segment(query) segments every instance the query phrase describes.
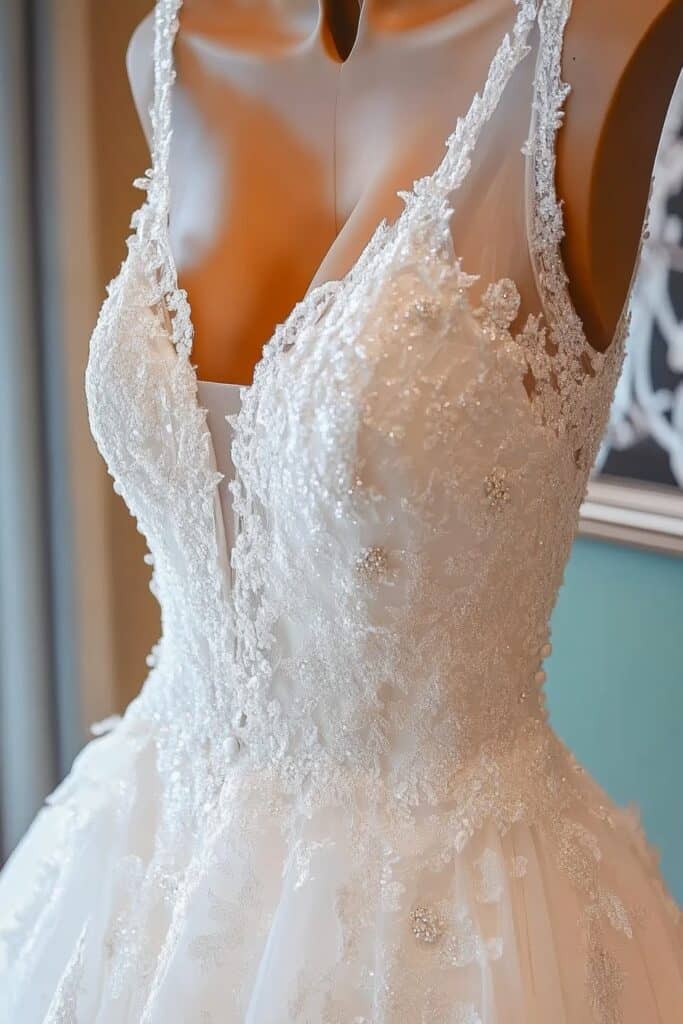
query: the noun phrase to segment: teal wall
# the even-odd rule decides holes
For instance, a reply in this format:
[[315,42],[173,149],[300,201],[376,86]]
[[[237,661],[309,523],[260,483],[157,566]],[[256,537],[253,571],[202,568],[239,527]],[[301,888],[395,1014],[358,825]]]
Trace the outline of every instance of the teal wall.
[[577,540],[552,622],[553,655],[548,661],[548,705],[555,729],[618,804],[634,803],[639,806],[645,833],[661,854],[661,868],[672,894],[683,904],[683,560],[589,540]]

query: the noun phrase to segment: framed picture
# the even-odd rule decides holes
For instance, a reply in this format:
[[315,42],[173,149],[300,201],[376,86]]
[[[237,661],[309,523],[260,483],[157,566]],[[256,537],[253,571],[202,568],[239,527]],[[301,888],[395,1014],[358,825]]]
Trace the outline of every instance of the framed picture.
[[580,530],[581,534],[683,555],[683,73],[668,112],[658,153],[651,196],[648,229],[632,296],[631,327],[623,373],[616,392],[608,427],[581,513]]

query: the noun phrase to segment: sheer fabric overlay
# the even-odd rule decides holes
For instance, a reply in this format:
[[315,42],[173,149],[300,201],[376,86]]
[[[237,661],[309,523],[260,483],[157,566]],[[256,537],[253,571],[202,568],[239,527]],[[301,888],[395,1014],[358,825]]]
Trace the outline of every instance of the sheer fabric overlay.
[[[579,1024],[675,1023],[683,1002],[680,921],[636,822],[612,804],[564,748],[547,722],[542,699],[549,620],[620,366],[627,316],[605,356],[591,349],[569,297],[560,255],[562,217],[554,186],[555,139],[567,90],[560,77],[562,40],[571,0],[520,1],[479,93],[447,142],[443,163],[404,194],[404,211],[394,224],[382,223],[347,276],[311,289],[267,344],[233,425],[235,544],[229,553],[216,491],[220,478],[191,359],[192,323],[168,241],[173,46],[180,2],[158,0],[156,15],[153,169],[138,183],[147,191],[120,275],[111,285],[93,336],[86,383],[92,431],[118,487],[148,542],[163,628],[142,693],[111,731],[87,746],[16,852],[0,882],[0,1019],[4,1022],[330,1024]],[[475,149],[522,62],[536,59],[526,147],[528,246],[538,294],[538,312],[521,312],[519,288],[509,277],[482,283],[460,264],[451,224],[453,205],[474,164]]]

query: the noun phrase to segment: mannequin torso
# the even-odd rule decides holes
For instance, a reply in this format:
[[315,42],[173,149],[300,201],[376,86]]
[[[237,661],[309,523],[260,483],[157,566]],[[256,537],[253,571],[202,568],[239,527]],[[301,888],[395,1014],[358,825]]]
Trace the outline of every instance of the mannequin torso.
[[[343,15],[350,7],[312,0],[275,10],[257,3],[245,8],[230,0],[186,0],[177,48],[179,76],[174,187],[178,205],[172,216],[181,281],[190,294],[196,331],[194,355],[202,379],[248,383],[264,342],[308,287],[347,271],[382,218],[393,219],[402,207],[395,192],[433,169],[443,153],[444,141],[479,86],[490,58],[515,14],[510,0],[366,0],[349,57],[343,66],[335,49],[329,14]],[[643,12],[641,3],[606,0],[598,14],[590,4],[576,0],[568,28],[563,75],[573,86],[558,157],[558,187],[565,201],[567,233],[564,252],[575,302],[596,347],[606,348],[623,301],[637,247],[656,144],[677,69],[671,26],[683,13],[683,3],[652,0]],[[145,21],[134,37],[129,53],[129,69],[138,108],[146,110],[151,90],[151,25]],[[457,249],[468,267],[467,247],[488,228],[475,217],[459,234]],[[470,265],[493,280],[497,267],[482,265],[481,243]],[[513,275],[523,294],[528,268],[522,255]],[[514,234],[498,222],[507,215],[503,203],[495,226],[498,241]],[[624,95],[640,97],[637,109],[621,100]],[[510,229],[520,211],[511,204]],[[653,83],[653,63],[664,69]],[[182,146],[192,151],[183,163]]]

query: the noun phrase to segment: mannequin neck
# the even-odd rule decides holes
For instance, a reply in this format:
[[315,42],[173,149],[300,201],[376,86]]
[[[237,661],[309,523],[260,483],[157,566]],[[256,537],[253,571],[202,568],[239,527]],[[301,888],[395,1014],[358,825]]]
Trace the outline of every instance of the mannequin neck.
[[447,15],[472,3],[474,0],[362,0],[363,13],[377,29],[394,32],[413,28]]
[[[318,0],[320,20],[323,32],[341,60],[345,61],[353,49],[357,36],[361,33],[366,34],[371,31],[393,33],[410,30],[455,12],[471,4],[474,0]],[[307,0],[299,0],[304,5]]]
[[250,0],[247,4],[231,0],[184,0],[182,17],[186,30],[247,47],[253,44],[260,49],[271,46],[274,50],[320,33],[342,62],[349,56],[359,31],[397,32],[406,31],[452,13],[471,4],[475,0],[285,0]]

